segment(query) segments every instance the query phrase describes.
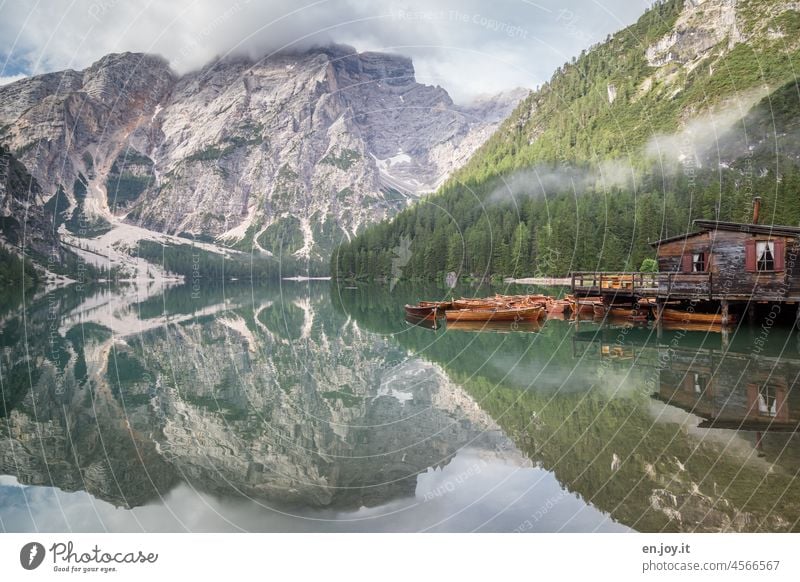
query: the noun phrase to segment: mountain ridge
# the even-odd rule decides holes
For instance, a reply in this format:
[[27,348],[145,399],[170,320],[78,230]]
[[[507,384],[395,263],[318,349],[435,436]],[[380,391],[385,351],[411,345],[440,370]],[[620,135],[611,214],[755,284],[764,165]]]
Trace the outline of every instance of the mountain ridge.
[[[55,218],[59,232],[86,238],[86,243],[120,223],[130,223],[160,233],[200,239],[266,257],[280,255],[323,264],[338,241],[351,238],[366,225],[391,216],[422,193],[434,190],[489,134],[522,93],[513,91],[492,101],[464,107],[455,104],[444,89],[415,82],[412,59],[399,55],[355,51],[350,47],[337,45],[255,59],[236,57],[217,59],[200,70],[177,77],[163,58],[137,53],[108,54],[83,71],[67,71],[28,78],[0,87],[0,138],[42,186],[44,200],[60,210]],[[77,221],[86,227],[76,233]]]

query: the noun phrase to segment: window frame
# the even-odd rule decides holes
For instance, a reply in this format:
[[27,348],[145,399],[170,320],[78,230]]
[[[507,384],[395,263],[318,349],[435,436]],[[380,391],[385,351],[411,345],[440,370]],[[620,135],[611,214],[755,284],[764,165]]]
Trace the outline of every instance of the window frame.
[[[763,273],[776,272],[776,266],[775,243],[774,239],[755,239],[755,260],[756,272]],[[765,252],[769,252],[771,256],[770,260],[764,259],[763,262],[766,268],[761,268],[762,262],[760,255],[759,249],[762,244]]]
[[[692,268],[691,273],[706,273],[708,269],[707,253],[704,251],[692,251],[692,260],[691,264]],[[702,269],[697,268],[698,264],[702,264]]]

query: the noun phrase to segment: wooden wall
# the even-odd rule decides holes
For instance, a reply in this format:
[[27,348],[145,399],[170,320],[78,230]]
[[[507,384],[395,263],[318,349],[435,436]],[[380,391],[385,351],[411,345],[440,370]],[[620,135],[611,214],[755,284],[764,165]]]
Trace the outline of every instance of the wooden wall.
[[[657,250],[659,271],[669,273],[682,273],[682,258],[685,253],[706,252],[706,269],[711,272],[711,290],[714,298],[769,300],[774,301],[800,298],[800,257],[794,257],[797,253],[797,239],[793,237],[760,235],[744,232],[719,230],[705,232],[660,245]],[[746,268],[746,242],[758,240],[782,241],[785,249],[784,269],[776,272],[748,272]],[[707,284],[704,277],[695,275],[675,275],[671,292],[689,294],[696,285],[696,290],[700,296],[708,293],[707,287],[699,287]],[[795,258],[799,264],[794,265]]]

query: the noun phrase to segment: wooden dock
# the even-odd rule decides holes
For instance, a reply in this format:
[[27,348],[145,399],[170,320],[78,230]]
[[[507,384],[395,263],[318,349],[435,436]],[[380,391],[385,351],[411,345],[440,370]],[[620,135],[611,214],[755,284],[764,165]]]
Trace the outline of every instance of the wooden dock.
[[[756,305],[776,303],[791,305],[800,304],[800,296],[788,272],[759,273],[754,282],[732,284],[711,271],[695,273],[669,272],[576,272],[571,274],[571,291],[576,298],[587,297],[599,297],[606,309],[612,306],[633,306],[642,301],[649,301],[654,307],[655,320],[661,321],[665,306],[669,304],[701,306],[701,311],[718,313],[721,325],[735,324],[746,312],[754,322]],[[800,308],[795,311],[795,321],[800,327]],[[687,319],[692,320],[694,316],[687,314]]]
[[740,284],[734,284],[717,276],[716,280],[713,272],[689,273],[671,272],[667,273],[619,272],[601,272],[576,272],[571,274],[571,291],[577,297],[595,296],[615,298],[620,301],[624,299],[654,298],[666,300],[733,301],[780,302],[793,303],[800,300],[800,295],[786,273],[760,273],[756,280],[744,287]]

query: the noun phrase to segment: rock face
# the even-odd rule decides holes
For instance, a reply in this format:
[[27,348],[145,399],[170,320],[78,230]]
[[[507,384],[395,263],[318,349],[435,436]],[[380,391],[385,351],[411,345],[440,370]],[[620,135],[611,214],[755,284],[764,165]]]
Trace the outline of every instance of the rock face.
[[59,195],[65,223],[78,213],[94,225],[106,226],[123,219],[156,231],[213,238],[240,249],[324,260],[335,243],[354,234],[363,226],[394,214],[416,195],[433,190],[480,145],[523,95],[517,91],[462,107],[455,105],[444,89],[416,83],[412,62],[406,57],[377,53],[357,53],[348,47],[336,46],[297,54],[280,54],[257,61],[235,58],[216,61],[201,70],[176,79],[162,58],[139,54],[108,55],[84,71],[47,74],[0,87],[0,140],[23,162],[42,186],[45,201]]
[[[763,2],[728,0],[686,0],[682,11],[671,31],[646,49],[646,57],[650,66],[659,67],[672,62],[693,67],[713,54],[718,57],[723,51],[719,51],[721,43],[728,52],[738,44],[761,38],[772,40],[787,37],[786,25],[779,19],[783,14],[791,15],[800,9],[800,2]],[[787,38],[787,43],[781,48],[785,50],[797,40]]]
[[52,208],[45,207],[40,185],[26,170],[24,166],[6,149],[0,145],[0,232],[5,242],[17,248],[24,248],[32,255],[44,263],[53,260],[60,263],[63,255],[54,227]]
[[646,56],[650,66],[661,66],[672,61],[685,64],[703,55],[727,37],[729,49],[742,40],[736,21],[736,0],[688,0],[685,4],[683,12],[670,33],[646,49]]

